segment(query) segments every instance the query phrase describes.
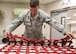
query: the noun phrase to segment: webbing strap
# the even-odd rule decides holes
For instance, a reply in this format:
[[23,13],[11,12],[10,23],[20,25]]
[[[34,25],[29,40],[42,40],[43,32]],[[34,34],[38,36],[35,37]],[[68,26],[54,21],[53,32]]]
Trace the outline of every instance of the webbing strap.
[[35,50],[36,50],[36,54],[39,54],[38,50],[36,46],[34,46]]
[[29,54],[29,46],[27,44],[26,50],[26,54]]
[[51,53],[49,52],[48,51],[46,48],[47,47],[42,46],[42,49],[45,50],[46,53],[49,54]]
[[[30,46],[29,46],[28,45],[26,46],[26,45],[7,45],[1,48],[0,50],[0,52],[4,52],[4,54],[8,54],[14,52],[15,54],[25,53],[25,54],[29,54],[32,53],[32,54],[34,53],[34,54],[41,54],[42,53],[42,54],[45,54],[46,53],[46,54],[61,54],[62,52],[65,52],[65,54],[76,54],[76,48],[69,48],[69,47],[67,48],[67,47],[60,47],[60,48],[59,47],[55,47],[55,46],[54,47],[52,46],[49,47],[49,46],[40,46],[40,48],[39,49],[43,50],[43,52],[38,50],[37,46],[33,46],[33,48],[31,49]],[[34,50],[35,52],[30,52],[30,50]],[[14,50],[14,49],[18,51],[11,51]],[[25,48],[22,47],[24,46]],[[23,51],[21,51],[23,49]],[[24,51],[24,50],[26,50]],[[60,51],[62,51],[60,52]],[[18,47],[17,46],[18,46]],[[17,48],[16,47],[17,47]],[[51,51],[52,50],[52,51]],[[50,52],[49,51],[50,51]]]
[[7,45],[6,45],[0,49],[0,53],[4,48],[5,50],[5,47],[9,46]]
[[9,50],[4,53],[7,54],[13,49],[14,45],[12,45],[6,50]]
[[16,53],[17,54],[19,54],[22,46],[20,45]]

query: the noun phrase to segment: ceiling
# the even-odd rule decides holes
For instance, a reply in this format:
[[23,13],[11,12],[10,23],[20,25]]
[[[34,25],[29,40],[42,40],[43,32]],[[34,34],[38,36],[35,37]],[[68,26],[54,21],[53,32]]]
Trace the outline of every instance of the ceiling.
[[[29,3],[30,0],[0,0],[0,2],[11,2],[22,3]],[[49,1],[45,0],[40,0],[40,4],[45,4],[50,3],[56,1],[58,0],[47,0]]]

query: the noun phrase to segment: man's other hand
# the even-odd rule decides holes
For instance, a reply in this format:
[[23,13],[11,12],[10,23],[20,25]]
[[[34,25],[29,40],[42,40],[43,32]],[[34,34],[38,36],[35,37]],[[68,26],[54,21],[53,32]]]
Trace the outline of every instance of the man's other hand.
[[70,32],[66,32],[66,35],[69,37],[71,38],[69,39],[73,39],[74,38],[74,34]]
[[4,32],[4,36],[7,37],[9,33],[10,34],[11,34],[9,30],[5,30]]

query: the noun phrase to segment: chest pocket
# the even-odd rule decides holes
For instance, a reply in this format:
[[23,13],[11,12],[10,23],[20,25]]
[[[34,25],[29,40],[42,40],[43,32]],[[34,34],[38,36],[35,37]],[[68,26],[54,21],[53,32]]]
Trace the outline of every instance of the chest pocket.
[[26,25],[26,27],[31,27],[31,25],[32,27],[31,22],[29,18],[25,18],[27,19],[24,19],[24,25]]
[[43,25],[43,20],[39,18],[38,17],[36,24],[37,27],[39,27]]
[[42,22],[37,22],[36,26],[41,26],[42,24]]

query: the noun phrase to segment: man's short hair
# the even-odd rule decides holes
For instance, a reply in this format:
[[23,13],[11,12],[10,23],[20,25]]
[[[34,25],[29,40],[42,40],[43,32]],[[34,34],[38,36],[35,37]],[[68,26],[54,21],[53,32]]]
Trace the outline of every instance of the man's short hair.
[[39,0],[30,0],[30,7],[34,8],[38,6],[39,6]]

